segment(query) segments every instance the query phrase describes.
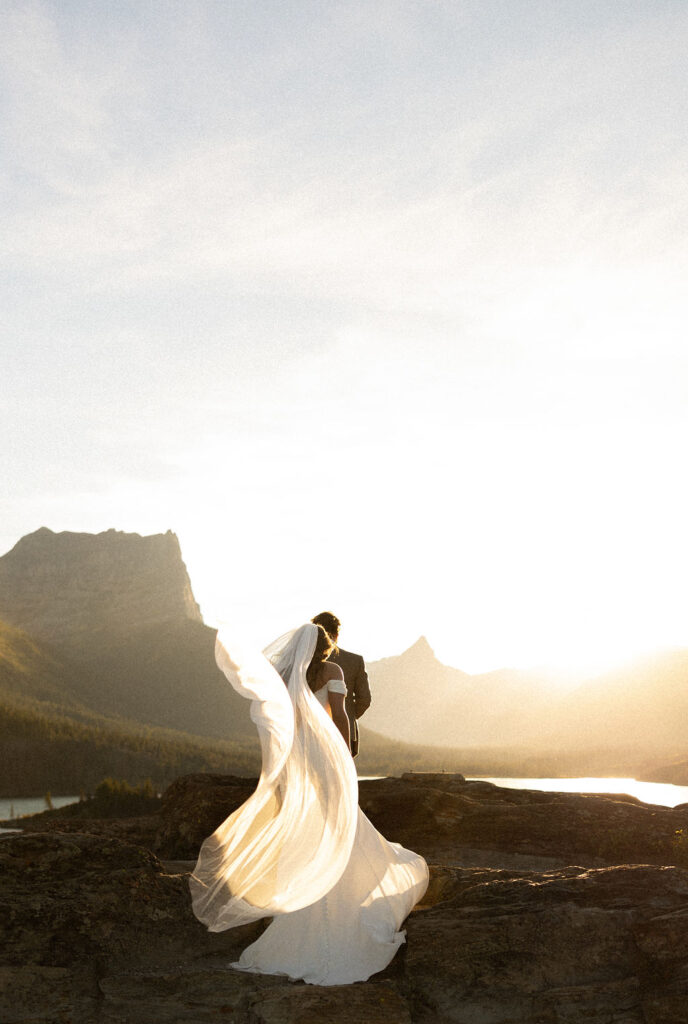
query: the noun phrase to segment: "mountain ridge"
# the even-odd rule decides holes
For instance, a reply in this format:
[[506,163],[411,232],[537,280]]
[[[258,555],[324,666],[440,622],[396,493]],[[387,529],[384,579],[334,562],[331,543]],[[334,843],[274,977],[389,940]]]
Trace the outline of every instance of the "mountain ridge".
[[535,749],[587,750],[606,746],[611,750],[622,750],[634,745],[644,754],[657,751],[674,756],[688,747],[684,724],[688,717],[688,648],[673,648],[629,662],[615,669],[581,678],[577,687],[559,689],[556,672],[503,669],[472,675],[441,663],[429,647],[418,641],[402,654],[370,662],[368,668],[374,699],[364,721],[381,734],[406,741],[464,747],[530,745]]
[[187,620],[203,622],[182,557],[178,539],[172,531],[146,536],[112,529],[96,534],[63,531],[58,533],[42,528],[21,538],[0,560],[0,620],[23,630],[37,639],[73,645],[77,650],[95,635],[126,635],[127,631],[145,624]]
[[[146,536],[110,530],[97,534],[57,533],[45,527],[21,539],[0,561],[0,694],[16,700],[18,694],[60,708],[73,717],[87,713],[211,739],[242,743],[256,741],[248,705],[227,682],[214,660],[215,630],[203,623],[175,533]],[[579,687],[566,693],[555,686],[556,673],[505,669],[473,675],[440,662],[424,634],[402,653],[368,663],[373,702],[362,722],[365,742],[409,758],[418,766],[421,746],[434,765],[444,756],[460,751],[491,752],[492,762],[509,763],[556,754],[568,755],[608,750],[617,764],[621,751],[635,750],[639,757],[687,758],[683,724],[688,716],[688,650],[673,649],[605,674],[582,679]],[[503,762],[499,751],[512,753]]]

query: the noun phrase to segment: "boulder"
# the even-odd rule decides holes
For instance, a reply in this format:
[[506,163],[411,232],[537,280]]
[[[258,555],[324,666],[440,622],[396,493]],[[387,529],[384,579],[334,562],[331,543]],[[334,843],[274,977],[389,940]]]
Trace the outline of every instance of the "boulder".
[[191,913],[187,884],[181,875],[167,875],[158,858],[147,849],[102,836],[53,832],[9,835],[0,840],[0,946],[5,964],[25,967],[31,964],[62,968],[105,960],[112,963],[149,961],[176,955],[197,945],[207,945],[207,933]]
[[410,917],[404,972],[413,1021],[419,1024],[441,1021],[450,1024],[675,1024],[688,1020],[688,872],[682,868],[638,865],[586,870],[574,867],[544,874],[495,872],[456,869],[450,882],[445,879],[442,901],[418,911]]
[[180,777],[164,792],[157,831],[154,842],[154,849],[161,856],[167,858],[196,859],[202,841],[216,830],[224,819],[248,799],[254,790],[257,780],[240,777],[198,773]]
[[[105,995],[101,983],[108,977],[126,976],[129,990],[136,990],[136,977],[191,970],[197,959],[219,957],[224,965],[234,960],[242,948],[260,934],[263,924],[251,925],[220,935],[210,935],[191,912],[187,877],[168,873],[151,851],[105,836],[53,832],[5,836],[0,841],[0,1020],[5,1024],[56,1022],[91,1024],[99,1019]],[[132,1002],[131,1015],[120,1020],[151,1021],[156,1018]]]
[[460,775],[437,773],[408,773],[399,780],[376,780],[360,783],[360,803],[366,813],[384,834],[412,846],[431,859],[456,863],[452,856],[468,850],[491,851],[512,858],[553,859],[562,864],[578,863],[593,866],[631,862],[688,865],[688,811],[645,804],[630,795],[592,795],[508,789],[487,782],[466,780]]

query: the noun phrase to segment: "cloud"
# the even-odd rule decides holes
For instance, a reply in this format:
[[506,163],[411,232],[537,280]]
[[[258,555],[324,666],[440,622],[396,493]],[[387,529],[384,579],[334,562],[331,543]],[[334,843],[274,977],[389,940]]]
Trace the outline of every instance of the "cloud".
[[126,68],[118,58],[117,38],[110,38],[104,54],[102,42],[80,47],[75,39],[64,39],[51,5],[30,2],[4,4],[0,40],[2,63],[2,84],[7,112],[4,122],[4,138],[12,159],[15,186],[19,196],[34,196],[38,192],[57,201],[63,197],[80,197],[97,187],[112,164],[112,107],[115,101],[122,106],[132,101],[132,94]]
[[[572,43],[564,55],[509,56],[479,76],[440,65],[437,77],[425,70],[420,93],[418,59],[437,37],[411,45],[413,21],[400,25],[387,7],[343,20],[340,60],[354,61],[352,44],[381,25],[396,34],[395,61],[385,63],[377,86],[396,83],[399,99],[398,121],[357,93],[351,114],[342,95],[327,96],[346,128],[316,137],[304,133],[303,104],[312,101],[307,91],[292,97],[290,115],[278,128],[233,87],[219,67],[207,67],[202,89],[224,95],[227,114],[221,125],[217,95],[213,104],[215,121],[201,137],[151,151],[144,138],[161,114],[159,92],[184,56],[179,33],[166,30],[177,49],[155,72],[141,63],[154,55],[154,37],[143,35],[120,56],[121,35],[67,48],[47,7],[14,8],[4,44],[9,61],[11,116],[18,172],[43,182],[39,201],[10,215],[5,250],[15,265],[46,271],[58,264],[86,290],[144,289],[158,282],[189,282],[225,276],[246,289],[296,291],[385,310],[416,305],[419,313],[465,308],[468,293],[492,299],[489,278],[509,279],[511,266],[567,261],[569,253],[636,254],[672,241],[672,216],[685,217],[676,152],[664,160],[653,147],[662,126],[648,122],[640,133],[625,110],[655,113],[663,104],[645,86],[668,30],[603,37],[593,60]],[[266,82],[274,89],[306,66],[310,58],[326,59],[325,35],[305,39],[299,66],[288,38],[289,61],[276,72],[270,64],[277,51],[275,39],[266,39]],[[638,148],[629,165],[640,173],[614,180],[611,169],[622,169],[632,139]],[[195,45],[206,56],[210,27],[197,18]],[[676,100],[676,85],[670,74],[663,86],[665,110]],[[312,129],[322,124],[328,109],[316,103],[308,113]],[[653,178],[654,201],[648,204],[644,165]],[[410,81],[403,79],[404,61],[411,61]],[[123,147],[123,121],[133,132]],[[142,116],[129,119],[132,103]]]

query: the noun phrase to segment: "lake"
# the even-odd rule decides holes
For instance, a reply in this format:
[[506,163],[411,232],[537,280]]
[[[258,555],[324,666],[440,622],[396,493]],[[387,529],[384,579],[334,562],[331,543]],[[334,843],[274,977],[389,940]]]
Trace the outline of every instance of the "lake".
[[577,793],[614,793],[631,795],[647,803],[673,807],[683,803],[688,803],[688,787],[661,783],[645,782],[630,778],[581,777],[577,778],[526,778],[480,777],[480,781],[487,781],[506,788],[527,789],[552,792]]
[[[34,814],[46,810],[46,803],[44,797],[18,798],[0,798],[0,820],[7,819],[13,816],[17,817],[27,814]],[[79,800],[79,796],[52,796],[52,806],[58,808]]]

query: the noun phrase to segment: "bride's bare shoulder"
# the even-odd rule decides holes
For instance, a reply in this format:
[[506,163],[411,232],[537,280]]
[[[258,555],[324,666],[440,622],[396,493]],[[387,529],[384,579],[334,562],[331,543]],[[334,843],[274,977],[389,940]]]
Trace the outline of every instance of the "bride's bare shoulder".
[[344,676],[340,666],[332,662],[326,661],[322,667],[323,677],[326,682],[334,679],[343,680]]

